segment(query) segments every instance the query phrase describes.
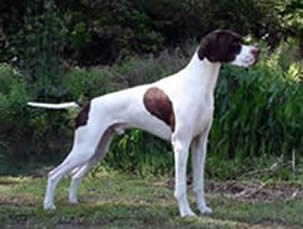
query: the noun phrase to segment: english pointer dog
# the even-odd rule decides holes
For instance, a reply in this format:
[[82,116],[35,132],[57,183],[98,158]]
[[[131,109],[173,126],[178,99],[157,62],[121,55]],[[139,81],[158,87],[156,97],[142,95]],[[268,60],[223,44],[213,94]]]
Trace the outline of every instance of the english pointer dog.
[[[174,195],[177,200],[181,217],[195,215],[191,209],[187,198],[186,167],[190,149],[192,154],[193,172],[193,189],[196,195],[198,210],[203,214],[208,214],[212,212],[205,202],[204,185],[204,169],[208,135],[212,124],[214,109],[214,91],[220,69],[223,63],[243,67],[249,67],[258,61],[260,50],[253,46],[244,45],[240,35],[228,30],[217,30],[205,36],[187,66],[178,72],[153,83],[139,86],[108,94],[95,98],[81,107],[81,111],[76,119],[76,126],[73,145],[70,153],[61,164],[49,173],[47,188],[44,201],[44,209],[55,209],[54,195],[57,184],[65,174],[72,173],[72,178],[69,193],[69,202],[78,204],[77,191],[80,183],[84,175],[99,161],[104,157],[112,139],[116,133],[121,134],[127,128],[138,128],[153,134],[163,139],[171,142],[173,148],[175,161],[175,191]],[[76,103],[47,104],[32,102],[27,105],[53,109],[62,109],[80,106]]]

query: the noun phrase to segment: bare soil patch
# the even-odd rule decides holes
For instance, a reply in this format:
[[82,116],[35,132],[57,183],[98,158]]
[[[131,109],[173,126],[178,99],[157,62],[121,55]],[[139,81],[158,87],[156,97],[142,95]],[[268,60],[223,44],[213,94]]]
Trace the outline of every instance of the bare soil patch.
[[256,182],[254,183],[250,182],[236,181],[230,181],[226,182],[211,182],[207,184],[206,189],[208,192],[217,193],[226,197],[242,201],[255,202],[263,202],[284,201],[288,201],[303,197],[303,189],[302,185],[296,184],[283,183],[275,184],[268,184],[260,182]]
[[[221,182],[219,181],[210,181],[206,182],[205,186],[206,192],[219,195],[224,197],[241,201],[250,202],[263,202],[267,203],[277,201],[289,201],[293,200],[297,198],[303,198],[303,184],[279,183],[264,183],[260,181],[246,181],[232,180],[230,181]],[[167,182],[167,186],[173,189],[174,185],[174,180],[170,178]],[[189,183],[189,188],[191,188],[191,180]]]

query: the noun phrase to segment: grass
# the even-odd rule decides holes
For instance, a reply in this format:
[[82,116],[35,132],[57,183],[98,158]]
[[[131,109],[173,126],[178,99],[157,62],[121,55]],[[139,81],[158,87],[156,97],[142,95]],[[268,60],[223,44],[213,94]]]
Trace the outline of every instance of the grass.
[[[246,183],[242,181],[222,183],[207,181],[207,198],[214,213],[210,216],[200,216],[192,218],[180,218],[178,214],[177,205],[173,195],[173,179],[166,177],[150,177],[142,178],[113,171],[102,171],[96,174],[90,174],[83,182],[80,189],[80,204],[72,205],[67,202],[67,195],[69,180],[65,179],[59,185],[56,198],[57,210],[53,212],[45,212],[42,208],[42,203],[46,182],[45,178],[37,177],[0,177],[0,228],[7,228],[299,228],[303,227],[303,217],[302,212],[303,206],[302,191],[303,184],[269,184],[261,190],[249,196],[239,195],[247,187],[253,187],[251,183]],[[284,187],[286,195],[279,195],[279,198],[264,198],[264,193],[270,195],[282,190],[278,187]],[[193,194],[189,192],[189,200],[194,208]],[[297,197],[292,196],[295,192],[288,190],[297,190]]]

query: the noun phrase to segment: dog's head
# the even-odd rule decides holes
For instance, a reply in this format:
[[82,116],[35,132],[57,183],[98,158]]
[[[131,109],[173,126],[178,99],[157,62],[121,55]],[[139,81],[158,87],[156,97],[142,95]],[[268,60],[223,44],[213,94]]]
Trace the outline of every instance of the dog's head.
[[200,46],[198,50],[198,55],[201,61],[206,57],[210,62],[219,63],[228,63],[232,65],[243,67],[248,67],[256,63],[259,59],[260,49],[253,46],[247,46],[242,43],[242,39],[240,35],[228,30],[217,30],[207,35],[207,36],[202,39]]

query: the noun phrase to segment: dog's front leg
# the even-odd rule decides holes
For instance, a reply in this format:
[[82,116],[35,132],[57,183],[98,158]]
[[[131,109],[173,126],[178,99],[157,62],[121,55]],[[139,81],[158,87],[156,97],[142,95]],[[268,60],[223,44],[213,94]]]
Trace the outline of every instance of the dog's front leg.
[[197,201],[197,206],[201,214],[208,214],[212,213],[212,209],[208,207],[205,200],[204,185],[204,177],[205,163],[207,148],[207,140],[209,131],[209,127],[208,129],[195,138],[192,143],[191,148],[192,154],[193,176],[193,191],[195,192]]
[[191,209],[188,202],[186,190],[186,170],[189,151],[190,141],[184,140],[184,139],[173,136],[172,140],[173,150],[174,148],[175,164],[175,191],[174,195],[178,202],[179,210],[181,217],[190,216],[195,216],[195,214]]

